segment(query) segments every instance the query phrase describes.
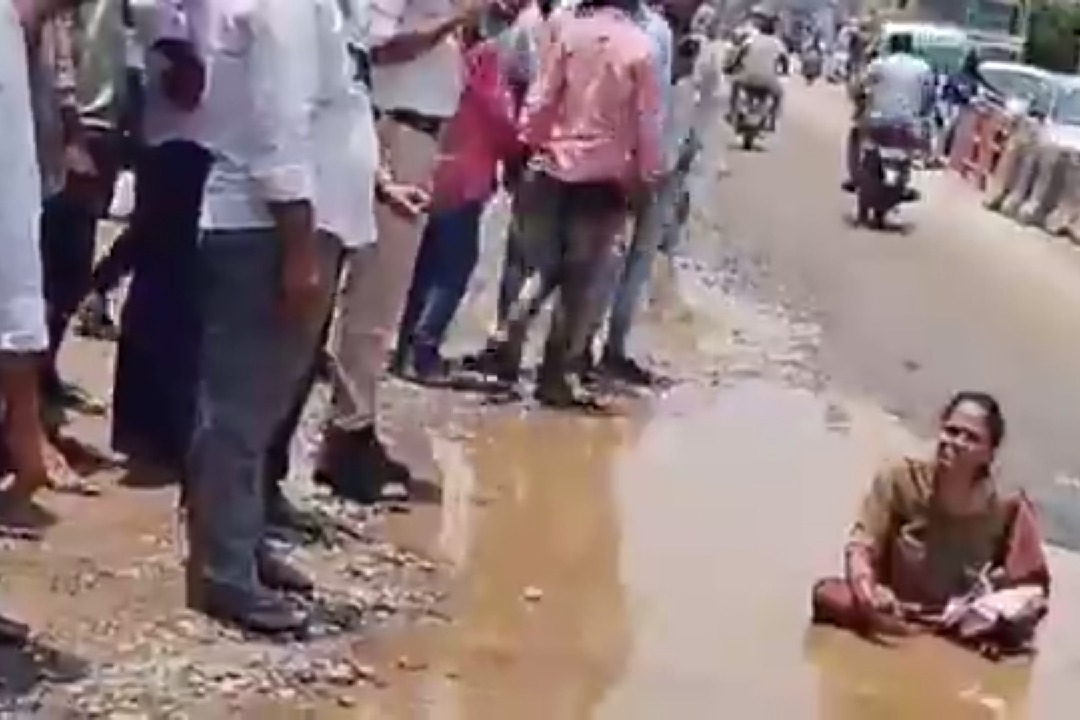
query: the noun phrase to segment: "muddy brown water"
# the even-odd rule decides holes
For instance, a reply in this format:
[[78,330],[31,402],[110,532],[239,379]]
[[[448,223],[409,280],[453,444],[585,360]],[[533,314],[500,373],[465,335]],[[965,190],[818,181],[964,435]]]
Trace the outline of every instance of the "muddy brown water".
[[841,632],[807,628],[807,590],[816,577],[836,572],[844,529],[871,473],[883,457],[928,447],[870,400],[831,389],[813,372],[812,329],[767,306],[721,292],[709,278],[688,270],[682,274],[683,319],[666,328],[667,351],[684,354],[688,349],[670,338],[691,338],[700,366],[723,369],[710,380],[685,383],[632,417],[614,421],[569,418],[546,413],[510,414],[486,418],[471,437],[436,443],[446,496],[434,550],[451,561],[459,589],[451,626],[411,634],[392,650],[424,658],[424,671],[402,679],[358,714],[342,711],[340,717],[585,719],[720,718],[816,718],[844,720],[887,718],[1072,718],[1080,629],[1067,601],[1080,590],[1080,573],[1072,556],[1054,553],[1059,600],[1043,635],[1043,652],[1033,664],[995,665],[934,639],[917,639],[891,649],[871,646]]

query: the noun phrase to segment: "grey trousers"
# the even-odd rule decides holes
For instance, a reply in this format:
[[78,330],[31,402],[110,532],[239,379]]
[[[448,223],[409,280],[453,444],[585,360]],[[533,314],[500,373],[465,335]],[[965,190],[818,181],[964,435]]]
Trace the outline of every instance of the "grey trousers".
[[[287,415],[317,349],[322,329],[318,321],[306,326],[285,321],[280,314],[279,280],[283,258],[282,241],[271,228],[246,231],[209,232],[200,241],[199,291],[202,308],[202,336],[196,396],[196,419],[188,460],[189,482],[189,575],[247,592],[259,589],[255,557],[264,538],[264,465],[277,428]],[[325,281],[319,316],[324,318],[333,300],[335,274],[343,250],[337,238],[322,233],[318,237],[320,270]]]
[[[610,269],[604,296],[608,299],[605,308],[610,307],[605,353],[612,356],[621,357],[626,355],[628,338],[652,274],[653,263],[660,249],[666,230],[674,221],[678,187],[676,174],[672,172],[663,176],[635,208],[634,227],[625,259],[616,258]],[[598,330],[604,318],[601,314],[594,332]]]
[[565,183],[536,172],[519,189],[514,220],[517,246],[522,259],[521,266],[528,278],[516,299],[510,302],[505,323],[498,333],[506,343],[509,354],[518,362],[531,325],[547,299],[558,292],[541,370],[541,381],[561,382],[578,366],[603,303],[604,286],[601,282],[615,252],[626,224],[626,201],[618,187],[611,183]]

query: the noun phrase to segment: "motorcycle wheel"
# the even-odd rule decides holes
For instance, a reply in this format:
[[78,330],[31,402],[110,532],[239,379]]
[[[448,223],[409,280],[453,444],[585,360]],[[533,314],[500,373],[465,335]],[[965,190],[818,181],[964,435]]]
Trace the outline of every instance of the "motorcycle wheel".
[[747,130],[742,133],[742,144],[743,150],[748,151],[752,150],[754,145],[755,136],[752,131]]

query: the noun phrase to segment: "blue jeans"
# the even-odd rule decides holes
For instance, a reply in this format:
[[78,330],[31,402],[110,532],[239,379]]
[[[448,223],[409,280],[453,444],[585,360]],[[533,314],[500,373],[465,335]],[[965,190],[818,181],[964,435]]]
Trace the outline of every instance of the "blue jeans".
[[440,358],[439,351],[453,318],[465,295],[471,277],[479,258],[480,222],[485,205],[485,201],[473,201],[453,209],[435,213],[429,219],[423,235],[410,289],[399,330],[398,346],[406,360],[412,363],[412,369],[422,373],[434,369]]
[[606,355],[617,357],[625,356],[628,337],[639,305],[650,280],[653,262],[660,248],[664,232],[675,212],[676,177],[673,172],[661,178],[639,207],[635,219],[632,239],[624,261],[610,277],[614,286],[605,351]]
[[[286,321],[280,315],[279,280],[283,256],[280,238],[271,228],[246,231],[208,232],[200,243],[199,287],[203,322],[196,399],[196,419],[188,461],[190,576],[247,592],[259,591],[255,557],[265,533],[264,465],[278,427],[286,417],[318,347],[322,332],[319,320],[304,325]],[[343,250],[334,237],[322,233],[318,237],[320,275],[324,280],[318,313],[328,312],[333,299],[335,273]]]

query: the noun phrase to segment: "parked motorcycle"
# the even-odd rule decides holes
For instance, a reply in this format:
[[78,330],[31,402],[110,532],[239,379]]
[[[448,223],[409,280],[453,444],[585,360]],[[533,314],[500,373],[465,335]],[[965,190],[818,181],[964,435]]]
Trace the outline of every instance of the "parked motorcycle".
[[767,129],[772,108],[772,99],[769,93],[763,89],[751,87],[742,89],[739,99],[736,105],[736,112],[733,124],[736,133],[741,137],[742,145],[745,150],[751,150],[757,138]]
[[916,143],[909,128],[884,126],[870,129],[861,141],[859,174],[856,191],[856,218],[858,223],[876,229],[883,229],[888,215],[902,203],[916,199],[917,195],[911,187],[912,174]]

